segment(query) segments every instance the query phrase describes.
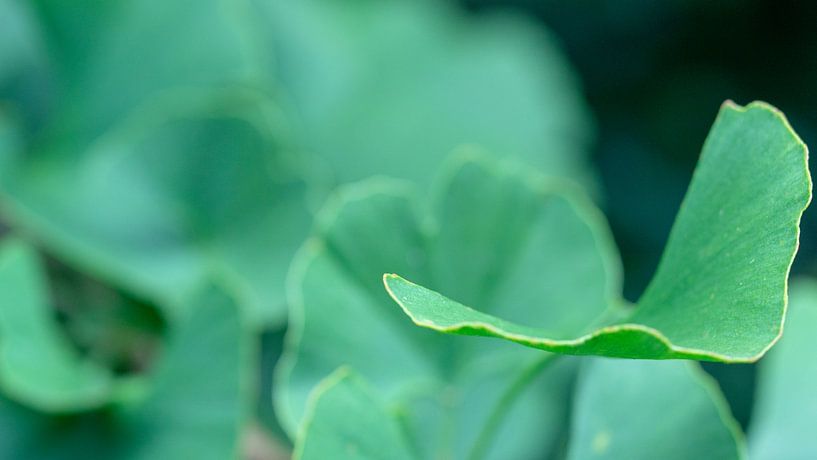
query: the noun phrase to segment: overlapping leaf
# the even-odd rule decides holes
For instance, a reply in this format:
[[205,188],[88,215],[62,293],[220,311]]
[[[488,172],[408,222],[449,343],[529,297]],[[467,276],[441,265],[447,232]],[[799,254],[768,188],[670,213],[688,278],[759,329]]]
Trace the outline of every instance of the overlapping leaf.
[[[525,313],[508,307],[523,304],[512,300],[527,293],[502,280],[523,281],[506,275],[527,270],[555,280],[542,287],[573,306],[575,315],[563,321],[574,322],[586,315],[598,313],[585,308],[606,307],[605,298],[619,286],[615,261],[595,249],[598,241],[610,243],[605,228],[586,225],[580,215],[598,216],[584,199],[556,192],[557,187],[473,153],[465,153],[454,163],[438,185],[429,217],[419,215],[410,190],[404,184],[374,179],[340,191],[337,198],[320,216],[317,237],[306,244],[292,270],[289,290],[293,307],[287,353],[279,368],[276,398],[278,412],[291,434],[304,417],[308,392],[324,377],[345,364],[377,388],[385,403],[398,409],[410,443],[421,457],[531,458],[544,455],[556,446],[566,402],[565,384],[572,365],[569,361],[539,373],[545,364],[535,351],[482,339],[462,341],[413,327],[392,303],[381,286],[381,272],[397,266],[419,278],[510,315]],[[532,221],[545,237],[528,243],[561,251],[553,259],[527,258],[528,247],[520,237]],[[562,274],[565,266],[579,274],[571,283]],[[558,312],[543,311],[538,319],[546,321]],[[471,254],[467,263],[458,255]],[[581,292],[573,301],[569,294]],[[526,386],[533,379],[539,385]]]
[[[569,68],[550,39],[517,17],[468,18],[441,3],[405,1],[347,3],[331,0],[244,3],[238,0],[197,2],[145,0],[75,4],[42,0],[20,8],[35,12],[34,31],[52,64],[56,80],[46,87],[47,128],[18,153],[5,153],[0,163],[5,216],[73,265],[163,306],[176,316],[180,302],[201,279],[217,277],[236,286],[256,325],[273,324],[284,319],[283,276],[294,251],[306,235],[311,215],[306,202],[310,187],[319,198],[326,174],[316,183],[312,156],[290,154],[291,144],[323,156],[340,182],[388,172],[422,181],[450,150],[461,143],[478,142],[550,171],[583,178],[588,118]],[[292,143],[277,105],[279,86],[288,95],[287,114],[299,121]]]
[[[811,183],[806,163],[807,150],[780,112],[763,103],[753,103],[744,108],[727,102],[722,109],[708,137],[689,190],[677,218],[656,275],[633,311],[621,309],[617,298],[587,297],[604,273],[598,259],[594,273],[588,277],[566,264],[560,274],[578,287],[562,298],[546,291],[552,283],[565,282],[543,271],[525,270],[506,276],[518,294],[509,307],[524,312],[514,317],[499,314],[454,291],[445,296],[394,275],[385,275],[386,289],[416,324],[435,330],[460,334],[491,336],[558,353],[659,359],[680,358],[736,362],[754,361],[764,354],[780,336],[786,303],[786,288],[789,271],[798,243],[800,218],[811,197]],[[588,247],[567,240],[556,246],[536,244],[538,240],[551,238],[544,229],[529,224],[518,229],[514,222],[505,219],[495,221],[505,235],[524,235],[526,248],[523,259],[547,260],[559,265],[562,251],[579,251]],[[464,250],[453,256],[464,266],[451,277],[465,276],[485,262]],[[542,310],[552,312],[552,319],[539,321]],[[604,240],[595,244],[602,253],[608,252]],[[484,231],[485,226],[469,225],[473,232]],[[492,270],[503,266],[503,261],[492,261]],[[568,225],[561,223],[556,231],[565,231]],[[539,208],[546,209],[545,200],[539,200]],[[506,200],[507,206],[517,206],[513,200]],[[493,238],[499,248],[503,239]],[[440,287],[451,290],[451,282]],[[477,305],[481,311],[463,305]],[[481,205],[469,203],[475,210]]]
[[683,362],[661,362],[594,358],[585,364],[580,375],[574,409],[568,456],[568,460],[605,459],[645,460],[661,458],[666,460],[698,458],[737,459],[744,458],[745,449],[742,434],[715,382],[695,364]]
[[[695,365],[690,363],[609,360],[596,359],[586,363],[581,374],[575,402],[567,458],[571,460],[600,459],[676,459],[699,458],[737,459],[745,457],[742,435],[715,383]],[[327,458],[376,460],[421,458],[408,442],[402,426],[399,411],[389,407],[361,378],[348,369],[340,369],[324,380],[314,391],[296,445],[295,459],[312,460]]]
[[[164,458],[230,458],[236,455],[241,430],[249,414],[250,351],[235,302],[220,289],[205,287],[187,300],[189,315],[179,320],[155,372],[146,381],[136,380],[111,381],[110,376],[91,364],[82,362],[60,336],[54,323],[42,305],[43,288],[37,266],[30,249],[18,242],[6,242],[2,250],[2,283],[16,282],[21,289],[3,289],[0,347],[3,357],[0,375],[4,396],[0,396],[0,455],[4,458],[29,458],[63,460],[88,458],[90,445],[99,458],[145,459]],[[58,418],[25,406],[49,410],[96,409]]]
[[47,299],[47,287],[42,266],[31,248],[19,241],[6,239],[0,247],[0,389],[18,400],[44,411],[61,411],[86,409],[100,406],[110,401],[113,383],[111,375],[101,367],[80,358],[60,332]]
[[586,178],[586,157],[590,134],[589,117],[575,78],[553,40],[542,28],[519,16],[488,14],[469,17],[445,2],[429,0],[365,0],[352,3],[338,0],[286,0],[260,3],[268,14],[270,39],[275,46],[279,80],[297,114],[299,131],[307,148],[325,158],[342,182],[362,179],[377,173],[427,183],[448,153],[461,144],[474,143],[495,152],[520,159],[551,174]]
[[[347,369],[340,369],[324,380],[314,393],[312,404],[308,411],[294,455],[295,459],[322,459],[326,458],[345,459],[382,459],[407,460],[415,458],[402,430],[398,418],[387,410],[372,389],[359,377]],[[353,420],[355,423],[346,423],[345,420]]]
[[814,435],[817,429],[817,392],[814,387],[817,380],[817,362],[813,355],[813,342],[814,332],[817,327],[817,284],[812,280],[799,280],[791,285],[791,300],[785,326],[785,334],[780,342],[759,365],[759,379],[756,401],[749,433],[750,458],[759,460],[785,458],[790,459],[807,459],[817,456],[817,439]]
[[178,458],[225,459],[238,457],[243,430],[247,425],[252,397],[254,351],[241,318],[238,304],[220,288],[204,287],[189,298],[191,314],[170,340],[164,355],[151,379],[151,386],[145,399],[136,399],[123,405],[117,414],[126,428],[117,446],[121,458],[145,460],[163,458],[174,459]]
[[[132,0],[105,5],[74,5],[68,12],[56,1],[38,6],[50,52],[60,59],[56,74],[59,78],[49,128],[26,149],[2,152],[2,189],[5,215],[63,258],[85,270],[162,305],[177,316],[180,303],[203,278],[217,278],[234,285],[255,324],[277,323],[284,317],[283,278],[290,259],[307,232],[311,218],[306,201],[308,160],[293,156],[285,139],[282,114],[271,98],[270,75],[245,39],[247,14],[234,4],[223,10],[221,2]],[[83,39],[88,28],[93,39]]]

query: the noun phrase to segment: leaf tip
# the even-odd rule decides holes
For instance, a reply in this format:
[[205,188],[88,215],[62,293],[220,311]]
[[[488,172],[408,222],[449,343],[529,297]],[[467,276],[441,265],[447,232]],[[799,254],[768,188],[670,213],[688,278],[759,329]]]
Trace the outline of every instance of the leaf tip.
[[421,287],[404,278],[399,275],[392,273],[385,273],[383,277],[384,286],[388,294],[392,299],[412,321],[416,325],[423,327],[435,329],[439,327],[434,322],[423,318],[422,314],[409,307],[407,303],[411,303],[409,297],[399,295],[396,291],[401,285],[404,287]]
[[385,289],[391,298],[399,305],[405,310],[405,308],[401,301],[398,297],[393,288],[395,283],[402,281],[407,282],[404,278],[394,273],[383,273],[383,281]]

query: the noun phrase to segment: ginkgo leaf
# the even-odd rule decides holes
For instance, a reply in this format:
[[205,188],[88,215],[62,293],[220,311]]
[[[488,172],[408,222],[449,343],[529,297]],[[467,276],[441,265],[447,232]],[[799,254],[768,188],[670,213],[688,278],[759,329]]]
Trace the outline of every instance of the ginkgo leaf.
[[309,232],[311,202],[321,199],[331,176],[343,182],[385,172],[423,182],[453,147],[465,143],[480,143],[554,173],[587,179],[585,164],[590,122],[575,78],[553,39],[519,17],[486,15],[473,19],[445,4],[405,0],[348,4],[332,0],[265,2],[127,0],[100,5],[85,1],[70,6],[51,0],[40,0],[32,6],[48,58],[54,62],[45,127],[16,154],[0,157],[0,196],[4,217],[71,265],[166,308],[172,318],[183,298],[203,279],[218,278],[234,285],[257,327],[281,323],[285,316],[284,274],[295,251]]
[[[44,139],[50,142],[71,141],[72,147],[80,149],[131,116],[135,109],[164,94],[178,90],[225,88],[235,85],[256,87],[271,77],[268,58],[254,56],[256,49],[245,31],[256,24],[251,10],[240,8],[238,1],[150,0],[123,0],[101,4],[93,0],[81,0],[68,4],[52,0],[37,0],[31,2],[49,60],[53,62],[54,88],[51,126]],[[72,156],[81,156],[83,151],[71,151]]]
[[[582,294],[599,300],[583,312],[583,304],[574,301],[575,318],[598,314],[593,308],[606,305],[604,300],[617,284],[603,275],[606,269],[617,271],[615,264],[593,249],[596,238],[574,213],[573,197],[552,194],[548,184],[520,182],[518,170],[495,163],[481,155],[467,152],[457,158],[437,188],[430,215],[423,214],[410,185],[376,178],[342,189],[319,215],[316,236],[305,245],[291,268],[288,291],[292,310],[286,350],[277,370],[276,409],[283,425],[292,436],[303,419],[309,393],[321,379],[345,364],[370,383],[389,407],[397,407],[409,443],[416,447],[419,458],[466,458],[473,455],[491,459],[543,457],[556,448],[562,433],[572,361],[553,366],[536,351],[483,339],[463,341],[414,327],[393,304],[381,287],[381,272],[399,268],[415,277],[481,301],[508,315],[519,313],[507,308],[519,290],[496,281],[521,265],[539,273],[556,273],[566,264],[577,269],[588,281]],[[524,258],[525,248],[512,232],[499,241],[502,225],[531,220],[546,228],[566,225],[557,238],[530,243],[560,248],[559,238],[588,244],[591,250],[559,253],[558,261]],[[465,247],[473,253],[470,270],[455,278],[463,260],[449,256]],[[524,212],[543,197],[552,197],[549,212],[532,215]],[[555,282],[543,288],[564,299],[576,286]],[[455,206],[470,197],[477,206],[455,210]],[[513,260],[517,265],[495,269],[497,260]],[[474,227],[480,218],[485,227]],[[371,243],[386,238],[387,244]]]
[[191,313],[171,338],[152,378],[146,399],[132,401],[118,413],[127,428],[119,447],[123,453],[121,458],[146,460],[164,458],[228,459],[238,457],[241,435],[250,415],[252,371],[254,352],[250,345],[248,329],[241,319],[239,306],[231,295],[216,286],[203,286],[185,301],[192,304],[188,309]]
[[47,126],[25,144],[0,152],[0,202],[5,219],[70,264],[167,309],[168,316],[175,317],[183,300],[203,280],[217,278],[234,286],[255,325],[278,324],[285,318],[284,277],[291,257],[306,236],[312,218],[307,199],[312,183],[312,162],[306,157],[295,155],[288,144],[285,118],[274,99],[270,69],[252,55],[257,48],[246,41],[245,30],[257,18],[235,5],[223,8],[223,2],[128,0],[99,6],[91,3],[70,5],[45,0],[36,7],[49,53],[56,56],[54,100]]
[[113,386],[112,376],[106,370],[92,362],[81,358],[59,329],[55,314],[48,304],[48,290],[43,266],[33,249],[19,240],[6,238],[0,246],[0,388],[19,401],[43,411],[74,411],[98,407],[109,402]]
[[[0,395],[0,457],[12,459],[62,460],[80,460],[88,458],[115,458],[113,440],[117,435],[118,427],[112,424],[108,413],[101,411],[73,414],[69,416],[55,417],[38,412]],[[89,446],[93,446],[93,452],[89,453]]]
[[320,460],[330,458],[339,460],[356,459],[408,460],[416,457],[412,454],[397,417],[388,410],[364,381],[348,369],[341,368],[326,378],[316,387],[311,396],[311,402],[298,438],[293,458],[307,460]]
[[[699,458],[742,459],[745,455],[743,436],[715,382],[695,364],[680,362],[605,360],[596,358],[583,365],[576,394],[567,459],[572,460],[609,459],[674,459]],[[420,459],[406,440],[398,411],[389,409],[380,399],[377,392],[352,371],[344,368],[330,375],[313,390],[305,417],[297,438],[294,458],[307,460],[324,458],[382,460],[397,458]]]
[[[387,291],[417,325],[442,332],[498,337],[531,347],[559,353],[657,359],[681,358],[733,362],[750,362],[759,359],[780,337],[787,299],[786,288],[790,267],[797,249],[800,219],[811,198],[811,183],[807,165],[807,149],[780,112],[760,101],[743,108],[728,101],[723,107],[705,143],[700,161],[671,233],[658,271],[634,310],[621,309],[619,299],[586,298],[603,275],[598,259],[594,275],[577,272],[567,265],[559,275],[528,270],[510,277],[516,289],[516,318],[464,306],[481,304],[457,295],[461,303],[395,275],[384,275]],[[607,241],[577,242],[562,239],[560,245],[528,246],[522,259],[540,258],[559,264],[560,252],[595,250],[609,253]],[[554,238],[544,232],[566,232],[568,224],[558,224],[555,229],[516,226],[511,220],[501,235],[524,235],[525,241]],[[544,286],[565,280],[576,288],[566,298],[550,295]],[[464,252],[460,256],[462,265],[483,263]],[[546,322],[535,321],[542,310],[550,311],[554,319]],[[475,213],[480,211],[479,201],[460,203]],[[552,206],[544,198],[534,208],[544,213]],[[597,218],[584,218],[586,229],[600,226]],[[581,310],[565,303],[582,299]],[[593,315],[577,316],[577,311],[595,311]]]
[[759,380],[749,433],[750,458],[757,460],[788,459],[808,459],[817,457],[817,438],[813,435],[817,429],[817,392],[814,385],[817,380],[817,361],[813,356],[813,339],[817,324],[817,282],[809,278],[793,282],[790,289],[791,301],[785,324],[785,333],[779,344],[759,363]]
[[30,156],[23,152],[6,156],[2,187],[6,216],[57,254],[102,279],[109,280],[165,307],[171,318],[177,316],[183,299],[204,279],[218,278],[235,286],[254,324],[274,323],[284,317],[284,278],[288,263],[310,226],[311,214],[305,197],[309,187],[298,172],[300,167],[279,142],[270,120],[276,118],[276,107],[251,91],[223,91],[204,93],[177,94],[97,140],[95,146],[79,158],[69,152]]
[[714,380],[703,372],[697,364],[682,362],[664,362],[594,358],[583,366],[576,392],[568,456],[569,460],[611,459],[646,460],[656,459],[679,460],[694,458],[743,459],[745,451],[743,436]]
[[476,144],[491,151],[521,160],[548,173],[587,179],[587,147],[592,137],[590,118],[576,78],[555,40],[540,24],[534,24],[521,15],[488,13],[469,15],[458,6],[431,0],[365,0],[352,3],[335,0],[285,0],[261,3],[271,26],[267,29],[277,57],[277,76],[292,108],[297,129],[306,148],[325,158],[341,182],[360,180],[377,173],[427,184],[450,151],[463,144]]
[[224,290],[213,286],[203,286],[187,299],[192,305],[184,309],[191,313],[175,324],[165,350],[153,374],[126,389],[123,384],[109,405],[95,410],[57,417],[37,411],[0,396],[0,458],[51,460],[79,460],[91,457],[137,460],[190,458],[219,460],[238,457],[242,428],[246,425],[249,414],[251,392],[245,391],[251,383],[252,355],[238,305]]

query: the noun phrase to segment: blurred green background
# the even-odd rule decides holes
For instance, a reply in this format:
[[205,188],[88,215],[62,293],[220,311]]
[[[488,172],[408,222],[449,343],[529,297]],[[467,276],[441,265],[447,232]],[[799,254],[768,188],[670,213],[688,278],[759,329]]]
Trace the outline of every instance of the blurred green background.
[[[374,175],[398,176],[426,187],[447,154],[467,143],[585,185],[608,216],[625,265],[625,297],[636,301],[655,268],[710,125],[725,98],[742,104],[760,98],[780,108],[807,144],[817,139],[817,35],[813,33],[817,3],[792,1],[471,0],[467,1],[311,1],[0,0],[0,233],[33,243],[43,256],[49,302],[72,351],[124,380],[136,379],[90,410],[43,411],[28,399],[3,396],[4,413],[0,415],[0,455],[4,458],[90,458],[69,448],[33,453],[32,444],[81,445],[88,440],[109,439],[112,446],[98,457],[152,458],[126,447],[130,423],[117,420],[119,399],[132,400],[168,342],[188,325],[188,301],[208,281],[225,287],[236,299],[250,347],[247,384],[252,424],[240,426],[246,458],[285,458],[289,448],[271,409],[272,370],[282,348],[286,313],[285,279],[290,259],[309,233],[314,213],[337,186]],[[721,385],[740,423],[751,423],[755,365],[705,365]],[[817,275],[817,221],[806,212],[795,274]],[[16,439],[23,419],[43,428]]]

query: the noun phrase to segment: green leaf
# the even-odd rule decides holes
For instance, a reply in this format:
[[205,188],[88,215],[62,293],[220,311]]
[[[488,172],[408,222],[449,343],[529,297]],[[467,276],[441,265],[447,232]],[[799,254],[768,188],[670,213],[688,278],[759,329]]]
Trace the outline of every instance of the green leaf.
[[276,120],[277,108],[253,91],[226,91],[221,92],[178,94],[145,111],[96,141],[94,148],[78,159],[68,152],[10,160],[2,188],[7,216],[59,255],[91,273],[165,306],[172,317],[178,316],[182,301],[204,279],[219,278],[239,293],[254,324],[276,323],[285,315],[283,294],[286,266],[309,228],[311,217],[306,201],[307,185],[301,177],[302,165],[287,154],[271,121]]
[[334,0],[286,0],[262,3],[270,22],[269,35],[277,56],[277,74],[298,120],[298,132],[307,149],[325,158],[342,182],[360,180],[378,173],[426,184],[450,151],[463,144],[477,144],[489,150],[516,158],[549,173],[586,179],[586,151],[591,137],[590,118],[576,78],[553,38],[542,26],[511,13],[470,15],[444,2],[429,0],[365,0],[352,3]]
[[173,459],[190,458],[219,460],[237,457],[241,431],[249,416],[250,392],[246,391],[252,380],[251,367],[252,358],[245,327],[241,323],[237,304],[221,289],[205,285],[187,300],[197,306],[185,308],[191,314],[177,323],[154,373],[148,378],[146,387],[135,385],[122,386],[113,405],[95,411],[55,417],[27,408],[0,396],[0,457],[7,458],[54,460],[82,460],[91,455],[95,458],[138,459]]
[[209,285],[197,291],[189,300],[191,315],[174,334],[151,380],[150,392],[145,400],[133,402],[120,413],[128,429],[122,444],[122,458],[134,459],[185,458],[210,459],[237,458],[241,431],[250,415],[253,352],[246,329],[242,324],[236,302],[221,289]]
[[[695,364],[675,362],[633,361],[593,359],[583,366],[577,391],[567,458],[571,460],[596,459],[677,459],[700,458],[737,459],[744,458],[743,436],[715,382]],[[369,459],[418,458],[406,443],[397,412],[389,409],[362,379],[348,369],[339,369],[320,383],[312,392],[307,411],[296,442],[296,459],[346,458]]]
[[30,12],[25,5],[17,0],[0,0],[0,10],[3,14],[3,26],[0,30],[0,99],[9,96],[7,88],[10,80],[16,77],[20,69],[24,69],[32,64],[36,56],[40,54],[35,38],[37,29],[33,24]]
[[[318,176],[312,155],[291,155],[292,144],[323,157],[341,182],[386,172],[422,181],[456,145],[478,142],[552,172],[583,178],[589,119],[571,70],[549,37],[521,18],[488,16],[475,20],[440,3],[408,1],[347,3],[323,0],[246,3],[242,1],[128,0],[97,5],[93,0],[67,6],[55,0],[40,0],[35,4],[56,78],[51,115],[41,137],[30,139],[31,149],[1,159],[0,190],[4,217],[68,263],[166,308],[175,318],[182,300],[202,279],[216,278],[235,287],[258,327],[284,321],[284,272],[309,229],[311,200],[321,198],[326,173]],[[275,83],[270,63],[276,53]],[[292,131],[284,119],[297,118]],[[277,106],[283,99],[287,118]]]
[[750,457],[757,460],[782,458],[793,459],[804,459],[817,457],[817,440],[814,435],[815,419],[817,412],[817,393],[813,384],[817,379],[817,362],[813,354],[813,342],[814,332],[817,327],[817,282],[810,279],[802,279],[791,284],[791,302],[788,309],[784,335],[779,344],[760,362],[757,393],[749,434]]
[[284,320],[284,274],[295,251],[306,235],[312,218],[306,198],[314,182],[312,161],[291,154],[283,114],[273,99],[269,70],[246,32],[256,19],[237,2],[211,2],[128,0],[98,8],[96,2],[65,8],[62,2],[43,1],[38,7],[48,38],[48,49],[59,58],[56,106],[42,135],[15,151],[3,152],[0,173],[3,216],[70,264],[167,308],[169,316],[178,316],[181,303],[204,279],[219,279],[239,294],[254,325],[275,324]]
[[47,61],[40,31],[32,13],[29,2],[18,0],[0,0],[0,52],[0,104],[11,107],[30,122],[36,122],[46,104],[48,82]]
[[[346,364],[374,386],[385,404],[398,410],[408,441],[420,458],[535,458],[544,456],[557,447],[563,428],[572,364],[570,360],[543,371],[542,354],[516,346],[479,339],[463,341],[414,327],[394,306],[380,285],[382,272],[398,268],[426,281],[440,284],[486,302],[504,313],[513,314],[505,300],[519,291],[507,286],[491,285],[488,278],[497,275],[490,271],[497,256],[507,255],[492,231],[473,231],[458,239],[455,233],[467,230],[465,216],[452,213],[452,205],[469,196],[480,205],[460,210],[484,216],[485,222],[502,222],[507,216],[529,216],[516,211],[548,193],[545,188],[532,193],[517,171],[508,171],[474,154],[464,154],[445,180],[453,185],[438,187],[430,215],[421,214],[410,188],[403,183],[374,178],[340,190],[319,216],[316,236],[305,245],[292,267],[288,291],[292,308],[286,352],[277,370],[276,408],[283,425],[292,436],[303,419],[309,393],[325,375]],[[461,265],[461,259],[449,257],[455,243],[468,241],[474,251],[472,262],[482,268],[447,282]],[[542,215],[542,226],[573,218],[567,198],[556,196],[552,214]],[[595,273],[594,258],[604,265],[596,251],[565,253],[562,262],[573,262],[578,269],[588,264],[587,273]],[[540,272],[550,271],[553,265],[544,260],[519,261]],[[512,234],[506,240],[513,254],[521,257],[526,250]],[[549,289],[565,297],[574,287],[555,283]],[[565,236],[593,242],[592,233],[586,230]],[[608,289],[603,281],[587,291],[604,297]],[[485,178],[476,183],[484,186],[471,189],[469,177]]]
[[[83,413],[60,417],[47,416],[0,396],[0,454],[3,458],[16,459],[61,460],[83,460],[89,458],[114,458],[113,441],[118,434],[117,427],[112,424],[106,412]],[[93,449],[89,454],[89,445]]]
[[604,359],[592,359],[582,370],[577,390],[568,458],[572,460],[599,459],[653,459],[680,460],[694,458],[738,459],[744,457],[743,438],[737,423],[732,417],[727,404],[711,377],[705,374],[697,364],[682,362],[635,361]]
[[0,388],[17,400],[43,411],[75,411],[101,406],[110,400],[112,389],[112,379],[108,372],[94,363],[81,358],[61,332],[56,321],[56,313],[49,307],[47,298],[48,292],[44,269],[33,249],[20,241],[6,238],[0,246]]
[[359,459],[406,460],[414,458],[404,437],[397,417],[387,409],[363,380],[348,370],[342,368],[330,375],[317,386],[310,397],[311,401],[296,446],[293,459],[318,460],[330,458],[339,460],[350,459]]
[[[604,275],[603,260],[610,260],[608,239],[592,211],[577,211],[585,217],[584,232],[595,230],[595,242],[569,240],[572,223],[560,223],[553,229],[517,228],[514,220],[498,233],[505,239],[520,232],[551,243],[528,247],[523,258],[550,259],[555,269],[563,252],[583,252],[593,248],[604,253],[582,266],[591,272],[577,274],[568,261],[559,274],[529,270],[509,276],[518,290],[513,307],[526,312],[514,318],[471,308],[393,274],[383,276],[388,292],[417,325],[442,332],[497,337],[548,351],[570,354],[659,359],[681,358],[733,362],[750,362],[759,359],[780,337],[785,307],[788,274],[798,243],[800,217],[811,199],[811,182],[806,162],[807,150],[779,111],[759,101],[742,108],[728,101],[723,107],[707,139],[689,190],[680,210],[655,277],[633,311],[621,310],[617,285],[614,298],[604,301],[598,289]],[[462,250],[456,257],[471,270],[484,266],[500,269]],[[548,286],[558,281],[571,276],[569,298],[548,293]],[[544,322],[535,320],[540,310],[550,310],[557,320]],[[474,213],[481,212],[481,202],[474,200],[462,204]],[[551,207],[544,197],[535,206],[544,213]],[[483,306],[469,298],[456,295],[464,303]],[[482,227],[468,225],[467,230],[481,233]],[[503,239],[492,240],[500,252]],[[506,220],[495,220],[493,226],[505,226]],[[581,307],[568,302],[581,298]],[[467,243],[471,233],[462,232]],[[468,274],[461,270],[451,276]],[[442,283],[442,289],[455,289]]]
[[149,0],[125,0],[101,3],[95,0],[80,0],[69,5],[56,0],[35,0],[35,6],[50,58],[55,64],[53,71],[57,78],[54,116],[47,137],[56,140],[66,140],[81,148],[131,115],[134,109],[165,93],[185,89],[203,90],[238,85],[255,85],[270,78],[269,58],[256,56],[257,49],[248,34],[256,24],[252,14],[239,1]]

